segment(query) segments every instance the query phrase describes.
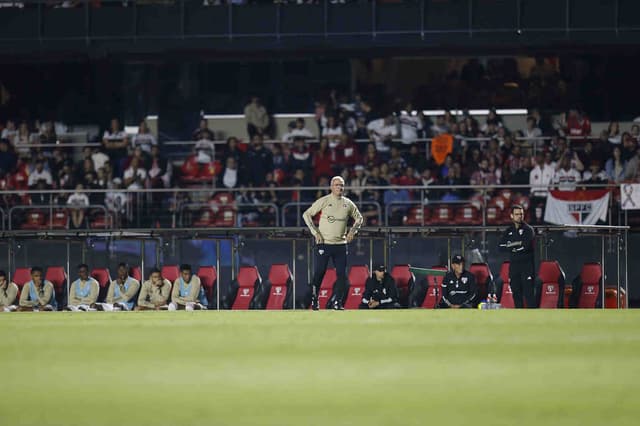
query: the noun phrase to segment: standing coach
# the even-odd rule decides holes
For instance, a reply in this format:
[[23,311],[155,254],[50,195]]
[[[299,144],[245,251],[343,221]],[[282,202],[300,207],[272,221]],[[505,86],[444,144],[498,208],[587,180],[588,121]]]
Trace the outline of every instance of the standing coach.
[[534,240],[535,236],[533,228],[524,222],[524,207],[520,205],[512,205],[510,217],[513,223],[503,234],[499,244],[500,250],[510,252],[510,268],[509,272],[510,284],[513,295],[515,308],[523,308],[525,302],[528,309],[537,307],[536,300],[534,294],[535,271],[534,250]]
[[[315,260],[316,265],[312,282],[312,310],[319,310],[318,297],[318,292],[327,268],[330,257],[336,269],[337,279],[336,289],[334,293],[338,295],[334,303],[333,309],[342,309],[342,297],[346,279],[347,244],[352,241],[363,222],[363,218],[356,205],[349,199],[343,195],[345,183],[342,177],[336,176],[331,179],[331,193],[318,199],[303,214],[303,219],[316,241]],[[321,215],[318,229],[313,222],[313,217],[320,211]],[[354,219],[353,227],[347,233],[347,224],[350,217]]]

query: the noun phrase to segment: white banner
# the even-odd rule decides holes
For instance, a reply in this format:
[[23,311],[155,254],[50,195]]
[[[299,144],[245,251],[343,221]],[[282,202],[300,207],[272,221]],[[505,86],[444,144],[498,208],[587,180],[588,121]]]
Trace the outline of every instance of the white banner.
[[631,210],[640,209],[640,184],[622,184],[620,189],[621,201],[621,208],[624,210]]
[[545,222],[561,225],[595,225],[599,220],[606,221],[607,217],[610,194],[608,190],[591,190],[559,191],[555,190],[549,192],[546,203],[545,215],[544,218]]

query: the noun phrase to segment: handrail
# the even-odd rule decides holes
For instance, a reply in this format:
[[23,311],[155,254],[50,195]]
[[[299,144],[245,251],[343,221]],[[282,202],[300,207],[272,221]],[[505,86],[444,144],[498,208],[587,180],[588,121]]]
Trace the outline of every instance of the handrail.
[[[428,204],[418,200],[414,201],[391,201],[385,205],[385,226],[389,226],[388,222],[389,220],[389,215],[390,207],[396,205],[396,206],[400,205],[415,206],[413,205],[421,206],[419,205],[428,206],[440,204],[456,204],[467,205],[471,204],[473,200],[465,199],[467,200],[450,200],[446,201],[436,200],[428,200]],[[423,217],[422,225],[424,225],[424,219]]]
[[0,213],[2,229],[4,232],[5,228],[5,224],[6,214],[3,208],[0,207]]
[[[230,206],[235,208],[239,211],[243,207],[269,207],[274,208],[275,212],[275,225],[276,227],[280,226],[279,215],[279,210],[278,206],[274,203],[242,203],[234,202],[229,204]],[[202,208],[207,207],[211,207],[211,202],[202,202],[200,203],[181,203],[179,210],[179,216],[178,223],[181,228],[183,225],[183,212],[185,208],[189,207]]]
[[[290,202],[282,205],[282,226],[286,228],[286,211],[287,207],[296,206],[296,207],[309,206],[313,204],[313,202]],[[378,215],[378,223],[382,223],[382,215],[381,217],[382,211],[381,206],[378,202],[372,201],[353,201],[359,207],[367,205],[375,205]],[[302,214],[296,215],[299,219],[302,215]]]
[[[12,218],[14,210],[42,210],[49,209],[49,229],[52,229],[52,214],[53,210],[73,210],[78,208],[87,209],[96,209],[103,210],[105,217],[109,217],[109,213],[104,205],[99,205],[91,204],[84,206],[78,206],[78,207],[66,205],[61,205],[50,204],[46,205],[19,205],[13,206],[9,209],[8,218],[8,229],[13,231],[12,224]],[[104,229],[108,229],[107,222],[105,221]],[[4,225],[3,228],[4,231]]]

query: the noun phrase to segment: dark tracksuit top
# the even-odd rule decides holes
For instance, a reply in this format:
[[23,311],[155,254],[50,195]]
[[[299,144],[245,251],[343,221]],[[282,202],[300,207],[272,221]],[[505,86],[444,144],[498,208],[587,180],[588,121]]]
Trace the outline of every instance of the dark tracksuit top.
[[510,267],[509,272],[510,284],[516,308],[523,308],[525,301],[528,308],[533,308],[537,307],[537,302],[534,289],[535,271],[534,251],[535,243],[535,232],[531,226],[523,222],[518,229],[512,224],[505,232],[502,237],[499,244],[500,249],[510,253]]
[[449,271],[444,277],[442,283],[442,296],[441,307],[449,307],[452,305],[459,305],[462,307],[471,308],[474,306],[478,291],[475,276],[465,269],[458,278],[453,271]]
[[394,279],[386,272],[382,281],[378,281],[375,275],[366,281],[365,291],[363,295],[361,307],[363,308],[368,307],[369,300],[374,300],[380,302],[379,308],[385,308],[393,306],[398,300],[398,291]]
[[513,224],[507,228],[500,241],[499,246],[502,251],[510,252],[510,260],[512,264],[516,263],[520,264],[525,263],[533,264],[534,260],[534,242],[535,234],[533,228],[529,225],[523,222],[517,230]]

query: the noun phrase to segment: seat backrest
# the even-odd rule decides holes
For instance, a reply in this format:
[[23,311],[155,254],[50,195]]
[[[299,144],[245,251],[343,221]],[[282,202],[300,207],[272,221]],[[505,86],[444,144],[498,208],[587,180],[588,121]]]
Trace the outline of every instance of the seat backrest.
[[453,211],[452,207],[444,205],[440,205],[435,208],[430,219],[430,222],[435,223],[444,223],[449,222],[453,220]]
[[232,309],[249,309],[250,305],[255,293],[256,283],[260,283],[262,281],[258,270],[256,266],[243,266],[239,268],[237,279],[238,287],[237,295],[233,304]]
[[505,284],[510,282],[509,273],[510,265],[510,261],[504,261],[501,266],[499,274],[500,278],[502,279]]
[[16,268],[12,277],[12,281],[20,288],[25,284],[31,280],[31,267],[19,267]]
[[208,299],[209,299],[210,303],[213,302],[214,296],[214,290],[217,280],[217,272],[215,266],[200,266],[197,275],[201,280],[201,284],[204,288]]
[[319,305],[320,309],[325,309],[327,303],[330,297],[332,296],[333,288],[337,280],[337,276],[335,268],[328,268],[326,271],[320,286],[318,297]]
[[458,223],[465,224],[476,223],[479,219],[479,214],[478,210],[475,206],[471,205],[466,205],[456,208],[456,214],[454,220]]
[[218,212],[213,223],[214,226],[219,227],[232,227],[236,225],[236,212],[233,208],[227,207],[222,207]]
[[599,263],[594,262],[592,263],[585,263],[582,268],[580,274],[580,280],[582,284],[581,291],[579,296],[578,307],[581,308],[595,308],[600,295],[602,279],[602,269]]
[[135,279],[141,282],[142,278],[141,268],[138,266],[134,266],[130,268],[130,276]]
[[45,279],[51,282],[54,286],[56,292],[62,292],[65,284],[67,280],[67,275],[64,267],[60,266],[48,266],[45,276]]
[[94,268],[91,272],[90,276],[97,280],[97,283],[98,281],[100,287],[108,287],[111,281],[110,271],[106,268]]
[[415,281],[415,277],[413,273],[409,271],[410,265],[406,264],[400,264],[393,267],[390,274],[394,279],[398,288],[408,288],[412,280]]
[[493,277],[489,267],[487,263],[472,263],[469,268],[469,270],[475,277],[479,292],[478,296],[479,300],[483,300],[486,298],[492,282],[493,281]]
[[225,206],[233,204],[234,200],[234,199],[233,195],[227,192],[217,192],[211,200],[220,206]]
[[[426,294],[421,307],[426,308],[432,309],[436,307],[440,302],[442,298],[442,288],[441,288],[443,277],[431,276],[431,275],[426,277],[427,285],[427,289]],[[440,265],[430,268],[436,270],[447,271],[446,267]]]
[[161,274],[163,278],[168,280],[172,283],[174,283],[176,279],[180,276],[179,266],[177,265],[164,265],[161,269]]
[[273,264],[270,268],[268,281],[271,283],[268,299],[266,305],[266,310],[283,309],[286,300],[292,284],[292,275],[290,270],[288,264]]
[[369,268],[365,265],[355,265],[350,268],[348,276],[349,285],[350,285],[344,304],[344,309],[358,309],[363,296],[367,280],[370,276]]
[[556,261],[542,261],[539,268],[538,277],[541,281],[540,308],[557,308],[558,304],[559,298],[565,296],[560,294],[561,290],[561,282],[564,283],[564,274],[558,262]]
[[268,278],[272,285],[287,285],[287,282],[291,279],[292,275],[290,270],[288,264],[272,264],[270,268],[269,274]]

